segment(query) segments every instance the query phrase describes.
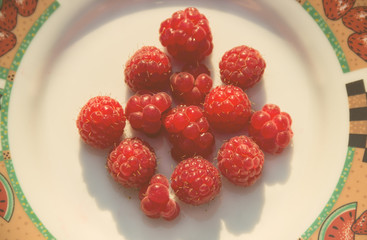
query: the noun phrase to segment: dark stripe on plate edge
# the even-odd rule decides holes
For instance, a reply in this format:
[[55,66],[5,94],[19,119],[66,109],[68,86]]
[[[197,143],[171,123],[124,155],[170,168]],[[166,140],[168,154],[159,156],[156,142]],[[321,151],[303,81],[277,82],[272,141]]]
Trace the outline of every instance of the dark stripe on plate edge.
[[350,96],[357,95],[361,94],[366,93],[366,92],[363,80],[359,80],[346,84],[347,91],[347,95]]
[[363,155],[362,162],[367,163],[367,151],[366,147],[367,139],[367,135],[361,134],[349,134],[349,141],[348,146],[351,147],[360,148],[364,149],[364,153]]
[[356,121],[367,120],[367,107],[363,107],[359,108],[354,108],[349,110],[350,114],[350,121]]

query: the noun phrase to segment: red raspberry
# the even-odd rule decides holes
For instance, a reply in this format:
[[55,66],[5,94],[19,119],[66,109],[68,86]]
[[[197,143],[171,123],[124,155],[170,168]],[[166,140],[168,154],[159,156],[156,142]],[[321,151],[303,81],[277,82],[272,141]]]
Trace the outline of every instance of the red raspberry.
[[238,87],[231,85],[225,85],[223,86],[218,86],[211,90],[205,99],[204,104],[204,110],[211,126],[215,129],[225,132],[234,132],[239,130],[245,127],[248,123],[249,119],[251,115],[251,104],[249,99],[247,95],[243,90]]
[[208,75],[209,76],[211,76],[211,74],[208,68],[203,64],[198,62],[193,62],[195,63],[188,63],[183,66],[182,71],[183,72],[187,72],[194,76],[194,78],[197,78],[200,74],[204,73]]
[[137,138],[128,138],[123,140],[120,144],[113,149],[109,155],[107,159],[107,167],[110,174],[114,179],[115,181],[119,183],[123,186],[129,188],[139,188],[145,185],[152,177],[154,175],[157,163],[156,162],[156,156],[154,151],[148,144]]
[[293,132],[291,128],[292,120],[289,114],[285,112],[281,112],[280,108],[274,104],[265,104],[261,111],[256,111],[252,116],[250,122],[249,130],[249,134],[260,147],[262,150],[273,154],[282,152],[284,148],[288,146],[293,136]]
[[169,78],[171,74],[171,65],[170,60],[166,54],[157,48],[153,46],[145,46],[135,52],[135,54],[126,62],[124,73],[125,77],[125,81],[130,88],[135,91],[146,89],[152,89],[154,90],[167,88],[168,84]]
[[209,124],[201,109],[197,106],[186,106],[180,105],[169,112],[164,120],[164,125],[169,135],[169,139],[173,146],[171,153],[176,160],[181,160],[188,157],[192,157],[196,155],[200,155],[206,157],[211,154],[214,144],[214,137],[211,132]]
[[119,142],[122,135],[125,127],[126,119],[123,109],[119,102],[107,96],[96,96],[98,97],[91,98],[82,108],[77,118],[76,124],[80,135],[83,141],[88,144],[96,148],[102,149],[110,147]]
[[141,188],[139,192],[139,199],[142,200],[146,195],[147,187],[148,189],[149,185],[157,183],[161,184],[169,188],[169,182],[167,178],[163,175],[161,174],[156,174],[150,179],[149,183],[142,187]]
[[159,204],[167,204],[167,203],[169,200],[169,190],[165,185],[158,183],[153,183],[148,186],[146,193],[146,195],[149,199],[149,200]]
[[180,212],[180,208],[178,203],[172,199],[169,199],[168,202],[164,203],[165,204],[155,202],[151,200],[150,200],[148,196],[147,196],[142,199],[140,206],[145,215],[151,218],[159,218],[161,217],[168,221],[170,221],[174,219],[178,216]]
[[126,105],[125,112],[127,117],[133,129],[140,130],[147,134],[152,135],[156,134],[160,131],[162,123],[162,114],[170,108],[172,101],[171,97],[167,93],[163,92],[160,92],[155,94],[151,93],[138,93],[132,96],[128,101]]
[[157,174],[152,177],[148,186],[142,189],[144,192],[143,194],[140,194],[141,204],[141,209],[147,217],[156,218],[162,217],[168,221],[175,219],[179,215],[180,209],[178,204],[174,200],[170,198],[169,191],[169,184],[168,179],[164,176],[160,174]]
[[160,174],[156,174],[151,178],[150,183],[151,184],[158,183],[163,185],[167,187],[168,188],[169,188],[169,184],[170,185],[168,180],[164,175]]
[[263,167],[264,161],[264,155],[256,143],[247,136],[237,136],[232,138],[223,144],[220,149],[217,156],[218,164],[219,169],[224,177],[225,177],[231,182],[237,185],[242,186],[249,186],[253,184],[261,175]]
[[179,216],[180,211],[180,207],[178,203],[175,200],[171,199],[170,199],[166,205],[166,206],[161,212],[161,217],[168,221],[170,221],[174,219]]
[[189,158],[182,161],[176,166],[172,174],[171,179],[171,187],[174,191],[177,197],[182,201],[189,204],[196,205],[200,205],[208,202],[212,200],[220,193],[221,187],[221,179],[219,171],[212,163],[205,159],[201,157],[196,157],[192,158]]
[[231,49],[224,54],[219,64],[221,79],[224,83],[233,85],[241,87],[242,89],[246,89],[250,88],[260,81],[265,69],[266,65],[265,61],[257,50],[247,46],[243,45]]
[[210,76],[204,73],[199,75],[195,78],[190,73],[184,72],[179,72],[181,73],[176,73],[171,76],[170,81],[171,88],[173,93],[174,97],[178,100],[183,104],[190,105],[199,105],[203,103],[205,97],[212,87],[213,81]]
[[191,7],[184,10],[180,10],[172,14],[172,16],[161,23],[159,31],[160,41],[162,44],[173,57],[188,62],[203,59],[211,53],[213,48],[212,35],[207,18],[195,8]]

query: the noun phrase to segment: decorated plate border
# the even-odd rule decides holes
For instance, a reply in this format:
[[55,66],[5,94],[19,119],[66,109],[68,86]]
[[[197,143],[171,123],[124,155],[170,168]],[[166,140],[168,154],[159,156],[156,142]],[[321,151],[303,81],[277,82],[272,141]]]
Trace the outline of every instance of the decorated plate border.
[[[17,41],[12,48],[0,56],[0,132],[1,136],[0,173],[0,185],[7,189],[8,203],[7,213],[0,220],[0,228],[2,232],[6,232],[29,239],[56,239],[48,230],[33,211],[26,198],[20,186],[14,169],[8,142],[8,110],[11,91],[18,67],[29,45],[41,27],[60,5],[56,0],[39,0],[34,16],[26,17],[18,16],[17,25],[13,31]],[[355,217],[360,216],[367,208],[367,192],[363,191],[363,186],[367,186],[367,94],[363,78],[345,84],[349,107],[349,140],[345,163],[333,193],[320,214],[298,240],[324,239],[321,233],[325,231],[324,227],[326,222],[330,222],[330,216],[347,205],[354,206]],[[331,45],[339,62],[341,69],[344,74],[367,67],[367,62],[354,51],[353,47],[349,46],[348,37],[354,32],[343,24],[342,19],[332,20],[326,16],[325,3],[329,0],[300,0],[300,4],[320,28]],[[356,0],[353,7],[362,6],[367,6],[367,2],[363,0]],[[356,239],[364,236],[353,233]],[[19,227],[20,219],[23,226]],[[367,51],[367,43],[364,47]],[[4,2],[0,0],[1,6]]]

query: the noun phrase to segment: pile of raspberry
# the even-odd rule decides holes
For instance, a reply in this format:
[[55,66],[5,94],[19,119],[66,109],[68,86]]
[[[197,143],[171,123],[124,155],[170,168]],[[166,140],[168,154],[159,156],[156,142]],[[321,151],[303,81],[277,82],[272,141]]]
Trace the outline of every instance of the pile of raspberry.
[[[266,154],[279,154],[290,145],[293,136],[291,116],[274,104],[266,104],[258,111],[252,110],[252,103],[245,91],[257,84],[263,77],[266,64],[259,51],[246,45],[235,46],[224,53],[219,62],[220,78],[223,84],[214,86],[210,71],[203,61],[213,51],[213,39],[208,19],[194,7],[178,11],[162,22],[159,28],[159,39],[164,49],[153,46],[145,46],[137,50],[124,65],[124,80],[132,94],[124,106],[110,96],[97,96],[89,100],[81,109],[76,122],[78,130],[83,141],[94,148],[109,150],[106,163],[107,169],[112,178],[124,187],[137,189],[139,196],[142,213],[151,218],[162,218],[169,221],[178,218],[180,211],[179,204],[201,205],[209,202],[218,196],[221,191],[223,178],[238,186],[247,187],[252,185],[261,177]],[[155,151],[149,143],[158,135],[164,135],[171,144],[171,158],[158,163]],[[127,126],[146,134],[146,140],[136,137],[122,137]],[[217,133],[229,133],[233,136],[225,141],[219,149],[215,149],[215,141]],[[175,166],[169,178],[157,172],[158,164]],[[172,59],[176,59],[178,72],[172,72]]]

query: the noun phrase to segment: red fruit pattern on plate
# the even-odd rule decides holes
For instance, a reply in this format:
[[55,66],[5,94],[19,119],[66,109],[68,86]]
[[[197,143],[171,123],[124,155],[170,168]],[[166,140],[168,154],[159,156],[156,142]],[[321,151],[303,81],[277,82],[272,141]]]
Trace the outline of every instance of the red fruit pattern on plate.
[[12,0],[14,4],[18,11],[19,15],[24,16],[22,17],[27,17],[33,14],[34,13],[37,6],[37,1],[39,0]]
[[237,136],[230,139],[223,144],[220,149],[217,157],[219,170],[220,170],[223,176],[236,185],[247,187],[253,184],[261,177],[264,161],[264,154],[256,143],[250,138],[246,136],[242,135],[243,136]]
[[337,20],[344,16],[353,6],[355,4],[356,0],[323,0],[323,6],[325,14],[330,20]]
[[219,64],[221,80],[225,83],[234,85],[240,87],[245,90],[252,87],[261,80],[266,66],[266,64],[260,53],[256,49],[243,45],[232,48],[228,51],[224,53]]
[[128,101],[125,108],[125,112],[128,120],[134,129],[139,130],[149,135],[153,135],[159,133],[162,123],[162,115],[171,107],[172,99],[167,93],[163,92],[155,93],[141,92],[132,96]]
[[171,89],[175,98],[182,104],[191,105],[199,105],[203,104],[205,97],[209,92],[212,88],[213,82],[212,78],[208,75],[204,73],[200,74],[195,78],[192,74],[185,72],[179,72],[181,73],[176,73],[172,75],[170,79],[170,83]]
[[12,1],[13,0],[3,0],[2,3],[0,11],[0,27],[3,31],[4,30],[10,31],[14,29],[17,23],[17,10]]
[[169,183],[168,179],[164,176],[160,174],[157,174],[152,177],[149,184],[140,191],[140,195],[141,203],[140,205],[141,209],[145,215],[151,218],[159,218],[161,217],[166,220],[170,221],[174,219],[178,216],[180,212],[180,208],[178,203],[174,199],[170,198],[169,189]]
[[223,86],[218,86],[212,89],[206,97],[204,103],[204,110],[210,124],[213,129],[219,130],[223,132],[234,132],[242,129],[247,126],[249,120],[251,115],[251,103],[247,95],[241,88],[231,85],[225,85]]
[[366,210],[358,217],[352,225],[351,230],[356,234],[363,235],[367,235],[367,210]]
[[215,198],[220,192],[222,184],[221,181],[221,177],[219,171],[212,163],[205,159],[201,157],[196,157],[192,158],[189,158],[182,161],[176,166],[171,176],[171,187],[174,191],[177,197],[182,201],[189,204],[194,205],[199,205],[207,203]]
[[155,152],[151,146],[147,143],[138,138],[126,138],[117,146],[112,150],[108,156],[107,161],[107,167],[108,171],[115,181],[127,188],[140,188],[147,184],[155,173],[156,167],[157,165]]
[[13,49],[16,44],[17,40],[15,34],[9,31],[4,30],[0,29],[0,57],[7,53],[8,52],[12,49]]
[[260,147],[262,150],[273,154],[282,152],[290,143],[293,136],[293,132],[291,128],[292,120],[289,114],[285,112],[281,112],[280,108],[274,104],[267,104],[263,106],[262,110],[254,112],[251,118],[250,123],[249,130],[249,134]]
[[209,156],[212,152],[215,140],[213,134],[211,133],[209,124],[201,108],[191,105],[193,106],[178,106],[170,111],[164,119],[164,126],[168,133],[170,142],[172,143],[173,147],[171,151],[172,156],[177,160],[181,160],[185,158],[192,157],[198,155],[205,157]]
[[152,46],[144,46],[135,52],[133,56],[126,62],[125,67],[124,73],[125,77],[125,83],[129,86],[131,90],[135,91],[142,90],[158,90],[167,88],[172,66],[170,60],[167,55],[156,47]]
[[195,8],[191,7],[183,10],[180,10],[172,14],[172,16],[161,23],[159,31],[159,38],[162,45],[167,48],[168,53],[172,55],[175,58],[187,62],[191,62],[200,60],[211,54],[213,47],[211,30],[207,18]]
[[342,20],[345,26],[358,33],[366,32],[367,30],[367,6],[358,6],[360,7],[355,7],[353,8],[343,16]]
[[351,34],[348,38],[348,45],[351,50],[365,61],[367,61],[367,33],[365,32],[363,33],[355,33]]
[[98,96],[90,99],[82,108],[79,113],[76,123],[80,136],[84,142],[93,147],[101,149],[108,148],[119,142],[124,130],[126,122],[124,111],[120,103],[116,100],[108,96]]
[[15,201],[13,190],[9,182],[5,177],[4,175],[0,173],[0,218],[8,222],[10,221],[12,217],[14,212]]

